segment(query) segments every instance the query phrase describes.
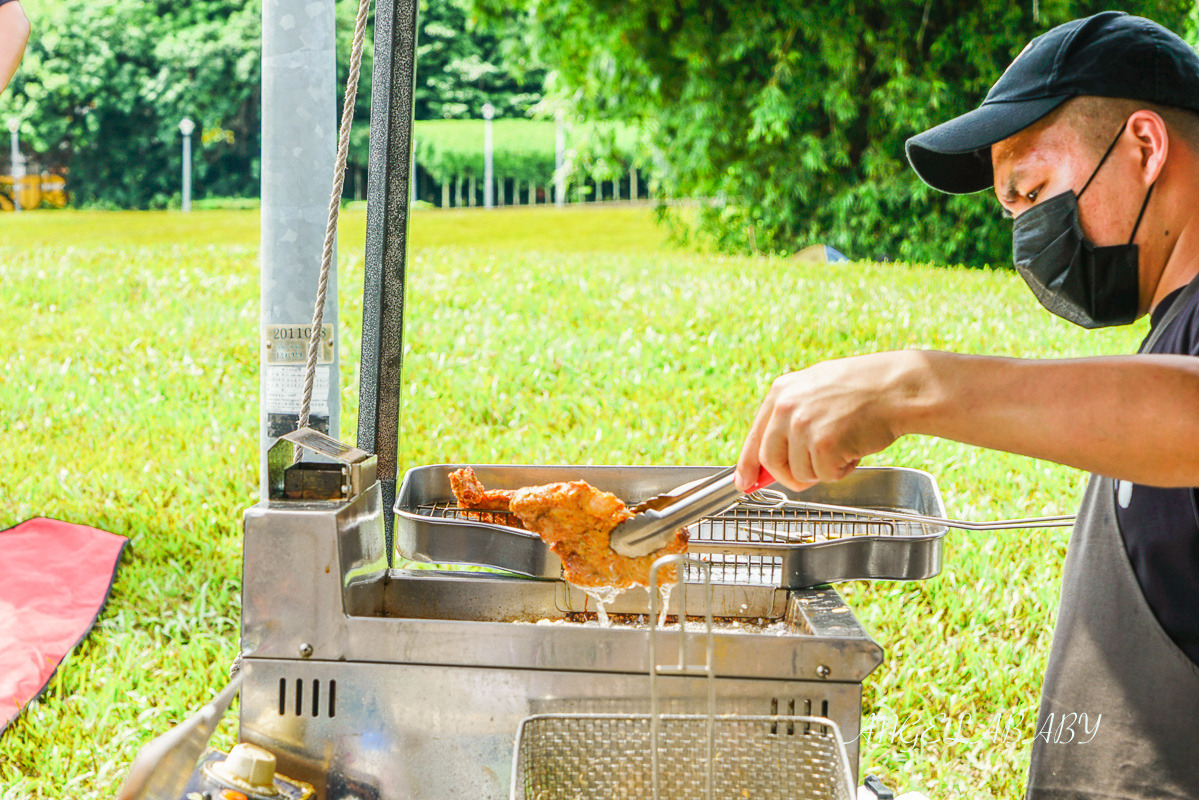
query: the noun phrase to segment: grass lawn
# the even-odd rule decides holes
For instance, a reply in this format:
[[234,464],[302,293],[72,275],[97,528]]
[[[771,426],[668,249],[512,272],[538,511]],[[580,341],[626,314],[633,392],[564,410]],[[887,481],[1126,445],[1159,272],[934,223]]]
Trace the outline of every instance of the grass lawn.
[[[94,525],[132,538],[107,608],[90,636],[69,656],[46,692],[0,738],[0,799],[111,797],[136,749],[213,695],[238,649],[241,511],[255,500],[258,293],[256,212],[90,214],[63,212],[0,217],[0,269],[5,285],[0,390],[1,528],[39,514]],[[1054,357],[1132,351],[1144,327],[1087,333],[1045,314],[1013,273],[890,264],[799,265],[783,260],[704,256],[666,248],[646,208],[417,212],[409,274],[401,463],[408,466],[447,461],[690,464],[732,463],[760,394],[776,374],[817,360],[892,348],[938,348],[1016,356]],[[922,789],[932,797],[1021,797],[1068,532],[949,533],[943,574],[929,581],[844,584],[841,589],[888,656],[868,681],[862,767],[898,789]],[[975,519],[1074,512],[1084,477],[1070,469],[931,439],[906,439],[870,461],[932,470],[952,513]],[[364,221],[349,217],[341,238],[340,275],[344,431],[353,439]],[[236,734],[231,713],[216,744],[227,748]]]
[[[658,252],[667,244],[666,231],[654,225],[648,205],[623,204],[598,207],[581,204],[562,207],[542,206],[534,208],[506,207],[486,213],[470,208],[415,211],[410,240],[414,248],[457,246],[510,250],[549,250],[557,252]],[[187,214],[177,211],[118,212],[65,210],[0,216],[0,245],[40,248],[53,245],[93,248],[132,247],[175,244],[259,247],[259,211],[198,211]],[[366,211],[360,208],[342,210],[338,245],[347,252],[361,252],[365,235]]]

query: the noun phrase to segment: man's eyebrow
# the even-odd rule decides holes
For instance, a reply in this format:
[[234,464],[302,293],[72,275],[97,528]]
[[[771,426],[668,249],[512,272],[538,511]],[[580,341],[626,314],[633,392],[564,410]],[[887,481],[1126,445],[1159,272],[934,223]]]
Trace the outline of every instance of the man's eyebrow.
[[1013,202],[1018,199],[1018,193],[1016,187],[1022,177],[1022,173],[1019,168],[1015,168],[1009,172],[1003,185],[996,193],[998,197],[1007,202]]

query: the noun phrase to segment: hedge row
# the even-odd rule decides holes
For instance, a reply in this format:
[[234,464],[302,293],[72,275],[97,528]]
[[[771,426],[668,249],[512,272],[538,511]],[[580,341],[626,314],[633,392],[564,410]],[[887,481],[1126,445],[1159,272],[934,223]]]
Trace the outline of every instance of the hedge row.
[[[416,162],[437,182],[483,177],[484,171],[484,120],[430,120],[414,122],[414,146]],[[551,121],[515,119],[498,119],[493,122],[494,173],[497,180],[513,180],[544,185],[552,182],[555,170],[556,124]],[[630,127],[608,125],[597,129],[593,123],[566,127],[566,158],[575,173],[583,173],[594,178],[610,179],[616,175],[625,173],[635,163],[636,135]]]

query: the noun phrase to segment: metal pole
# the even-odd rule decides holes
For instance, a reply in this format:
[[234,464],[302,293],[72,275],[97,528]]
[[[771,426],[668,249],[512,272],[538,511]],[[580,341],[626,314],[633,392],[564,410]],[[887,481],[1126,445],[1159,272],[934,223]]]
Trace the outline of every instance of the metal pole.
[[560,207],[565,204],[565,176],[563,170],[565,155],[565,129],[564,114],[562,110],[558,110],[556,114],[556,143],[554,186],[554,199],[555,205]]
[[[307,343],[313,315],[335,159],[337,128],[334,0],[263,0],[262,19],[261,315],[260,496],[268,497],[266,454],[279,435],[292,431],[299,421]],[[310,426],[340,438],[339,407],[337,285],[335,257],[325,305],[323,331],[311,407]]]
[[191,119],[185,117],[180,123],[179,128],[182,135],[182,212],[190,212],[191,208],[191,136],[194,131],[195,125]]
[[11,169],[13,181],[13,202],[15,211],[22,211],[19,199],[19,190],[20,180],[24,175],[24,166],[19,147],[19,128],[20,122],[17,117],[9,118],[8,125],[10,131],[11,159]]
[[482,109],[484,118],[484,207],[489,209],[494,207],[494,172],[493,149],[493,123],[495,108],[491,103],[485,103]]
[[190,212],[191,208],[191,141],[190,136],[183,137],[183,179],[182,212]]
[[399,408],[401,381],[404,297],[409,208],[407,202],[414,102],[417,0],[395,0],[377,4],[375,21],[368,188],[358,432],[357,446],[377,455],[389,565],[393,557],[394,506],[398,468]]

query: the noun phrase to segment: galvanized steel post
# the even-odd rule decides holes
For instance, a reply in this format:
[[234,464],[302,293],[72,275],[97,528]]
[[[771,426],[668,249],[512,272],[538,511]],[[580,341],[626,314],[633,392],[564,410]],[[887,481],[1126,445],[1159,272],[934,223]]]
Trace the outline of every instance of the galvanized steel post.
[[[307,346],[313,315],[336,152],[336,81],[334,0],[264,0],[262,15],[262,150],[261,169],[260,490],[264,500],[267,496],[266,452],[279,436],[294,429],[299,419]],[[336,258],[325,306],[322,340],[311,407],[310,426],[339,438],[339,380],[338,375]]]

